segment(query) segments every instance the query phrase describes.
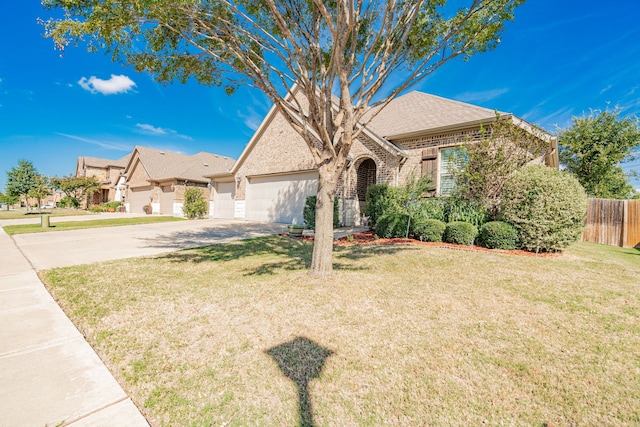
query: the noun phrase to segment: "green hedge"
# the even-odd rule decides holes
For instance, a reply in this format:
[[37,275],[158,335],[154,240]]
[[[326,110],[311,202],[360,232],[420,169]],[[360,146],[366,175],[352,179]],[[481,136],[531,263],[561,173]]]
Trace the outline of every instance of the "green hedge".
[[413,220],[412,235],[417,239],[427,242],[442,242],[446,224],[440,220],[427,218],[428,219]]
[[443,240],[448,243],[463,245],[472,245],[478,233],[478,229],[473,225],[467,222],[455,221],[447,224],[444,233]]
[[376,235],[382,238],[405,238],[407,235],[407,231],[409,224],[409,216],[406,214],[393,213],[393,214],[382,215],[378,220],[376,226]]
[[518,231],[511,224],[501,221],[492,221],[484,224],[480,229],[477,240],[477,243],[481,246],[491,249],[497,249],[512,250],[517,248],[518,242]]

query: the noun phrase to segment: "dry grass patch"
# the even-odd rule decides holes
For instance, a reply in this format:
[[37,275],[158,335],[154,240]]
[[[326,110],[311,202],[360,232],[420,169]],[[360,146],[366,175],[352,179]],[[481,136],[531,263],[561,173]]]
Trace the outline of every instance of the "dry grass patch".
[[382,246],[335,248],[336,273],[330,280],[312,281],[306,274],[311,248],[310,244],[281,237],[270,237],[180,252],[162,256],[51,270],[41,273],[48,288],[154,425],[303,425],[334,426],[427,425],[431,426],[484,425],[626,426],[640,424],[640,298],[638,292],[640,251],[579,243],[563,255],[547,258],[530,258],[480,252],[465,252],[426,247]]

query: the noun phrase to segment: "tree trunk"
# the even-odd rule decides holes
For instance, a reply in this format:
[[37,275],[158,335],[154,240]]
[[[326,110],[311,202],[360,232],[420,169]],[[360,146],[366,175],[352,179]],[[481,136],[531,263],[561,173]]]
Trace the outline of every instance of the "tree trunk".
[[328,171],[322,167],[319,170],[319,182],[316,202],[315,221],[315,233],[312,259],[309,274],[315,276],[327,276],[332,274],[333,269],[332,262],[333,240],[334,239],[333,228],[334,199],[337,185],[337,179]]

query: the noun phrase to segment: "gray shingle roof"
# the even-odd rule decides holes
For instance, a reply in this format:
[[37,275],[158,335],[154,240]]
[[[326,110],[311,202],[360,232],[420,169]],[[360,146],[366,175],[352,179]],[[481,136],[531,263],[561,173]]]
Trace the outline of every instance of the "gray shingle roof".
[[205,176],[229,170],[235,161],[231,158],[205,152],[201,152],[194,155],[187,155],[179,153],[159,150],[148,147],[136,146],[134,151],[138,151],[140,160],[149,175],[151,180],[158,181],[173,179],[189,180],[193,181],[206,182],[210,181]]
[[371,130],[377,134],[386,138],[411,133],[425,131],[477,121],[495,119],[495,111],[485,108],[416,91],[412,91],[391,101],[367,126]]
[[92,167],[106,168],[110,166],[125,168],[127,165],[131,154],[129,154],[117,160],[108,159],[100,158],[85,156],[80,156],[81,164]]

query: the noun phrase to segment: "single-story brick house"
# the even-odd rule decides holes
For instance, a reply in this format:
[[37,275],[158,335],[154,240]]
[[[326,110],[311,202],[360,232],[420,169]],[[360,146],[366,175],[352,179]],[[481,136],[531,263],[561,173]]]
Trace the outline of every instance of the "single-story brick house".
[[[446,195],[452,188],[451,168],[446,163],[446,151],[481,138],[481,126],[487,127],[497,119],[494,110],[414,91],[395,99],[368,123],[365,130],[353,144],[347,166],[338,185],[338,194],[341,222],[346,225],[358,224],[363,210],[366,188],[375,183],[387,183],[394,186],[402,185],[411,174],[417,175],[430,174],[435,180],[436,194]],[[232,168],[226,172],[211,174],[213,217],[285,223],[303,223],[302,212],[306,197],[316,194],[318,174],[307,145],[274,106],[273,106]],[[544,132],[539,136],[549,143],[548,154],[540,160],[553,167],[558,167],[557,139],[553,136]],[[532,129],[531,125],[511,114],[500,113],[502,119],[509,119],[525,129]]]
[[128,159],[123,175],[125,178],[124,185],[126,189],[123,193],[123,200],[128,212],[143,212],[143,206],[150,205],[153,213],[183,216],[182,208],[184,200],[184,192],[189,187],[198,187],[202,189],[208,201],[210,197],[210,180],[206,176],[228,170],[234,163],[234,159],[209,153],[201,152],[194,155],[187,155],[140,146],[136,146]]
[[129,154],[119,159],[115,160],[83,156],[78,157],[75,176],[80,177],[89,177],[94,176],[101,182],[101,186],[99,190],[93,194],[89,204],[98,204],[116,200],[117,185],[121,175],[123,174],[131,154]]

